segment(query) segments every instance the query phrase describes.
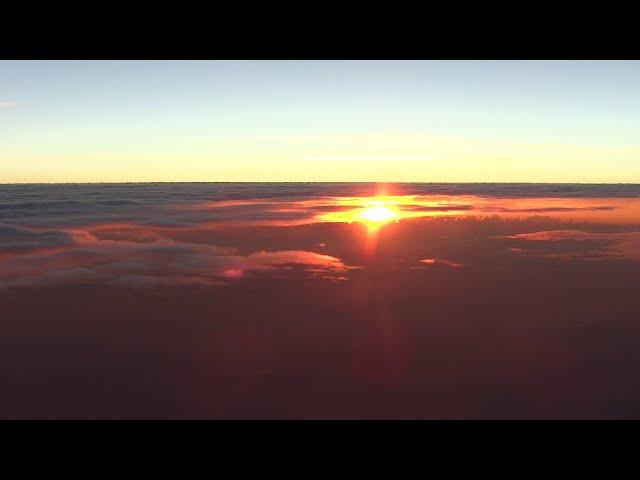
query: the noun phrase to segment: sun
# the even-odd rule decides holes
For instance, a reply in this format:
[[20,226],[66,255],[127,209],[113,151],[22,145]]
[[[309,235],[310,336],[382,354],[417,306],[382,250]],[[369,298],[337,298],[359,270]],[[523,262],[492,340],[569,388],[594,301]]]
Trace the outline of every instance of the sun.
[[326,222],[341,222],[350,223],[357,222],[366,225],[370,231],[376,231],[386,224],[392,221],[398,222],[402,219],[412,217],[415,212],[409,211],[402,208],[403,205],[414,205],[413,196],[389,196],[379,195],[374,197],[336,197],[331,200],[331,205],[336,205],[336,211],[332,211],[320,214],[316,218],[321,221]]
[[376,223],[383,223],[391,220],[397,218],[397,214],[389,208],[384,206],[372,206],[374,207],[367,208],[360,212],[359,217],[367,222]]

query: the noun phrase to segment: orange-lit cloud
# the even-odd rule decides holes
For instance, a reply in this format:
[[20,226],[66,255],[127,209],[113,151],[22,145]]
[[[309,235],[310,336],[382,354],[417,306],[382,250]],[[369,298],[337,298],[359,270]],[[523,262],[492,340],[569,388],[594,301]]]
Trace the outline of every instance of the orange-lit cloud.
[[426,258],[419,261],[421,264],[428,265],[435,265],[440,264],[445,265],[452,268],[459,268],[464,266],[463,264],[455,262],[450,260],[438,258]]
[[313,252],[293,250],[275,251],[260,251],[245,255],[239,255],[234,248],[160,240],[142,243],[123,240],[100,240],[85,231],[83,235],[75,235],[75,243],[52,252],[50,249],[39,249],[26,253],[16,253],[0,260],[0,287],[20,287],[29,286],[98,284],[133,287],[144,287],[178,285],[220,286],[231,280],[239,279],[253,272],[266,272],[289,266],[299,266],[311,277],[319,277],[336,280],[344,280],[349,268],[337,258]]

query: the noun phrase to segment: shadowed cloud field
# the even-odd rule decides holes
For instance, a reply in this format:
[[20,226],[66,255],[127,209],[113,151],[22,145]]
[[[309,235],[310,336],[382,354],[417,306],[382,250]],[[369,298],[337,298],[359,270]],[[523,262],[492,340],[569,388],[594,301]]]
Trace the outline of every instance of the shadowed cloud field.
[[640,303],[637,292],[640,278],[640,185],[438,184],[199,184],[0,185],[0,334],[4,343],[0,373],[0,418],[640,418],[640,381],[636,373],[640,358]]

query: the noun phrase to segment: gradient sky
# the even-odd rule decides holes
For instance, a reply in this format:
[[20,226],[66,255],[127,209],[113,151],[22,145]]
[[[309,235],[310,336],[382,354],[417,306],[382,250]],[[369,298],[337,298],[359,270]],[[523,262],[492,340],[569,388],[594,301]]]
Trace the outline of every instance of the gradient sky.
[[0,61],[0,183],[30,182],[205,181],[304,181],[547,182],[640,182],[640,62],[634,61],[191,61]]

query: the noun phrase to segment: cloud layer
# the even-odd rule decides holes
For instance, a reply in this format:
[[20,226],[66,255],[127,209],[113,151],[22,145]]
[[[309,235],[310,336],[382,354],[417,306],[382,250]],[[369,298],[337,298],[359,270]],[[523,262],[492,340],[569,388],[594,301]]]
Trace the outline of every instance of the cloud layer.
[[257,272],[275,272],[281,269],[300,268],[307,276],[337,281],[346,279],[348,268],[338,258],[313,252],[297,250],[271,251],[259,251],[246,255],[240,255],[232,248],[184,243],[161,240],[144,243],[124,241],[98,240],[87,234],[87,239],[53,252],[38,250],[28,253],[11,255],[3,260],[0,275],[0,288],[15,287],[61,285],[111,285],[125,287],[153,287],[186,285],[221,286]]
[[[352,220],[350,213],[364,207],[370,199],[359,196],[376,192],[373,185],[343,184],[120,184],[111,185],[0,185],[0,287],[92,284],[140,287],[174,285],[220,286],[259,273],[280,274],[291,269],[303,271],[305,276],[336,281],[347,279],[351,267],[360,263],[345,260],[343,253],[354,255],[343,239],[342,244],[331,256],[320,249],[326,239],[270,233],[259,242],[251,237],[252,228],[283,228]],[[402,195],[391,197],[407,221],[415,217],[496,218],[500,221],[534,217],[567,221],[578,219],[605,223],[637,221],[640,204],[640,189],[621,185],[616,195],[603,197],[619,187],[599,186],[582,188],[582,197],[576,196],[572,185],[523,187],[495,186],[402,185],[386,187],[391,191],[402,191]],[[548,230],[549,221],[537,232],[507,232],[501,238],[511,241],[512,252],[521,247],[512,243],[542,241],[549,242],[587,240],[594,244],[588,254],[640,259],[640,232],[594,233],[558,226],[559,230]],[[442,252],[430,252],[416,239],[414,263],[426,258],[421,265],[430,269],[432,264],[457,267],[468,263]],[[487,195],[493,191],[543,193],[540,197],[511,198]],[[456,190],[466,193],[459,195],[444,194]],[[546,255],[557,255],[558,251],[546,251]]]

